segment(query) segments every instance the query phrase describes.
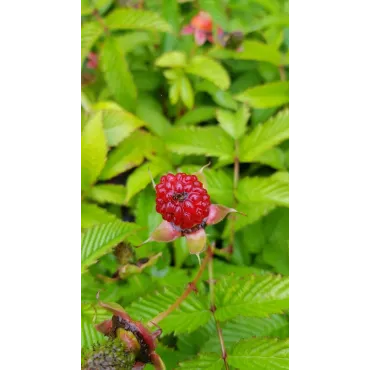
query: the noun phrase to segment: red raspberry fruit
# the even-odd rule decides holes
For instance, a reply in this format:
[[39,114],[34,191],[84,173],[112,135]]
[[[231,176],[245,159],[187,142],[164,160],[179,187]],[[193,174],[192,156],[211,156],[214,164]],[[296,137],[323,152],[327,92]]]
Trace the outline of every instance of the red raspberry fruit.
[[203,187],[203,184],[199,181],[195,175],[188,175],[184,173],[178,173],[174,175],[170,173],[161,177],[160,182],[156,187],[156,211],[162,215],[163,219],[174,224],[182,229],[188,229],[200,224],[209,215],[210,203],[210,197],[207,192]]

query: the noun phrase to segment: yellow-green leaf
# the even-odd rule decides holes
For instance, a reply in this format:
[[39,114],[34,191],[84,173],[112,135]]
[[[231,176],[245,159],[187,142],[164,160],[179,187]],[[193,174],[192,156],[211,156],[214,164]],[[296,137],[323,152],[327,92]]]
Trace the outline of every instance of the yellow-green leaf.
[[83,191],[87,190],[96,180],[104,166],[106,160],[107,148],[106,139],[104,133],[101,113],[97,113],[90,119],[84,127],[81,140],[81,187]]

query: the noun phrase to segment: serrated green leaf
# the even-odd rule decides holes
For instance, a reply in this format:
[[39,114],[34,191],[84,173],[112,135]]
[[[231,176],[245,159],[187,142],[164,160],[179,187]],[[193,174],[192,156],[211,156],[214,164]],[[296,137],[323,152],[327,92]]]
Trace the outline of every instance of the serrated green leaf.
[[145,156],[151,148],[150,141],[150,135],[142,131],[136,131],[112,151],[110,152],[106,163],[100,175],[100,180],[108,180],[130,169],[139,165],[143,162]]
[[105,224],[101,224],[89,229],[82,233],[81,244],[81,271],[85,272],[88,267],[96,262],[102,256],[110,252],[113,247],[125,240],[131,235],[135,233],[140,227],[133,223],[115,221]]
[[122,9],[117,9],[110,13],[105,19],[105,23],[109,29],[114,30],[123,30],[127,29],[144,30],[166,32],[171,32],[172,30],[171,26],[158,14],[147,10],[140,10],[129,8],[120,8]]
[[233,141],[220,127],[207,126],[209,127],[173,127],[164,135],[164,139],[169,149],[180,154],[195,154],[222,157],[228,157],[232,156],[233,150]]
[[274,46],[266,44],[256,41],[243,41],[243,50],[240,52],[235,52],[234,56],[236,59],[249,60],[253,60],[263,62],[268,62],[276,66],[280,65],[282,61],[282,56],[278,50]]
[[176,120],[175,125],[182,126],[191,125],[195,125],[199,123],[205,122],[215,118],[216,114],[216,109],[215,107],[205,106],[201,106],[196,108],[185,113],[183,116]]
[[276,313],[281,313],[289,308],[289,278],[285,277],[270,275],[257,276],[251,275],[243,279],[237,279],[233,277],[228,278],[224,278],[216,284],[215,288],[216,302],[217,309],[215,313],[216,319],[222,321],[229,320],[238,316],[264,317]]
[[119,105],[112,102],[99,102],[94,106],[94,110],[99,112],[100,110],[102,113],[104,130],[107,140],[108,146],[116,146],[138,128],[146,125],[146,123],[131,113],[124,110]]
[[203,78],[211,82],[222,90],[228,89],[230,85],[230,79],[228,74],[225,68],[218,62],[210,57],[204,56],[199,55],[192,58],[185,70],[186,72]]
[[182,68],[186,66],[187,62],[185,53],[181,51],[170,51],[161,55],[160,57],[156,59],[155,64],[156,66],[161,67],[178,68]]
[[158,158],[150,162],[144,164],[136,169],[128,178],[126,188],[127,186],[127,190],[125,202],[126,203],[135,195],[145,188],[149,184],[151,183],[151,179],[148,170],[149,168],[153,178],[157,176],[170,170],[171,166],[169,162],[163,159]]
[[289,187],[288,174],[286,173],[282,176],[278,173],[277,173],[269,177],[246,177],[239,182],[236,195],[238,200],[243,203],[255,202],[268,203],[289,207]]
[[250,88],[243,92],[235,96],[236,100],[247,103],[254,108],[269,108],[281,106],[287,104],[289,101],[289,82],[285,81],[275,82],[267,83],[263,85]]
[[106,160],[107,150],[106,140],[103,129],[102,117],[102,113],[96,113],[85,125],[82,133],[81,144],[81,187],[82,191],[87,190],[96,180],[104,166]]
[[217,119],[221,126],[230,136],[236,140],[241,138],[245,134],[247,122],[250,116],[250,114],[246,106],[242,105],[237,112],[233,112],[221,109],[217,109],[216,115]]
[[101,224],[107,223],[116,220],[115,216],[104,209],[94,204],[82,203],[81,206],[81,228],[90,228],[96,225]]
[[253,162],[256,162],[267,165],[273,168],[280,170],[286,170],[286,153],[281,149],[277,147],[275,147],[267,150],[260,155],[255,158],[254,158]]
[[134,111],[136,104],[137,94],[137,90],[123,52],[121,51],[117,42],[113,37],[108,37],[105,41],[101,54],[101,61],[104,77],[109,90],[119,104],[128,111]]
[[240,144],[240,162],[252,162],[262,155],[263,153],[289,138],[289,110],[284,110],[268,120],[266,123],[257,125],[251,133],[244,137]]
[[[248,339],[254,337],[278,337],[281,339],[287,338],[289,331],[289,325],[288,321],[284,316],[278,315],[273,315],[270,317],[265,318],[251,317],[239,317],[227,322],[222,323],[221,327],[225,345],[226,348],[229,353],[233,345],[241,339]],[[214,328],[213,332],[208,334],[209,339],[202,347],[202,351],[207,352],[217,352],[220,347],[219,339]]]
[[94,325],[108,319],[111,315],[105,310],[100,307],[94,306],[90,304],[81,304],[81,347],[85,349],[91,349],[93,345],[104,341],[104,335],[96,330]]
[[203,370],[220,370],[224,368],[224,362],[220,354],[212,353],[200,353],[197,358],[180,363],[178,369],[198,370],[202,369]]
[[203,171],[206,178],[207,190],[211,197],[212,202],[222,204],[226,206],[232,206],[234,201],[233,196],[233,182],[232,175],[227,173],[223,170],[209,170]]
[[[167,334],[173,332],[176,334],[181,333],[189,333],[206,324],[211,318],[211,313],[209,309],[208,297],[203,297],[199,298],[192,294],[182,302],[178,308],[160,322],[163,332]],[[183,288],[168,287],[160,292],[152,293],[134,302],[126,308],[127,312],[134,318],[144,321],[148,321],[156,316],[170,307],[183,292]]]
[[194,104],[194,93],[191,85],[189,80],[186,76],[182,76],[180,84],[181,84],[180,92],[181,98],[181,99],[185,105],[188,109],[192,109]]
[[113,204],[122,205],[124,201],[125,197],[126,190],[123,185],[111,184],[98,184],[100,185],[95,185],[87,195],[87,197],[99,203],[104,204],[109,203]]
[[228,355],[228,361],[231,365],[241,369],[244,368],[250,370],[263,370],[267,369],[272,370],[289,370],[289,339],[282,340],[271,338],[254,338],[252,339],[243,340],[239,341]]
[[81,66],[89,53],[91,49],[95,43],[103,33],[103,29],[101,25],[97,22],[87,22],[82,25],[81,32]]

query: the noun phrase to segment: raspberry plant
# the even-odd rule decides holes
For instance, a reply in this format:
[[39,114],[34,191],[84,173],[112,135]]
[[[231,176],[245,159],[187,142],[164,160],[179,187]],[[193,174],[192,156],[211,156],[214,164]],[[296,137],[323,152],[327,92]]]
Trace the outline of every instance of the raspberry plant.
[[82,295],[81,331],[82,335],[82,368],[86,370],[142,368],[171,369],[288,369],[289,298],[288,283],[289,96],[288,87],[289,70],[288,5],[285,0],[255,1],[244,4],[237,0],[217,1],[179,2],[175,0],[121,1],[103,0],[99,1],[82,1],[81,59],[82,71],[81,245]]

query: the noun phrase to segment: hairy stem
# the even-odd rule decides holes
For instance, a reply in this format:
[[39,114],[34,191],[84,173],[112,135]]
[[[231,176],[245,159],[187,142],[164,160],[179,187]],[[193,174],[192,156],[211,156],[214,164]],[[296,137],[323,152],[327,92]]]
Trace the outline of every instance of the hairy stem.
[[209,277],[210,299],[210,310],[215,321],[217,332],[219,338],[222,354],[222,356],[226,370],[230,370],[227,362],[227,353],[222,333],[222,330],[220,324],[216,318],[215,315],[216,308],[215,303],[214,283],[213,270],[213,258],[211,258],[208,264]]
[[179,307],[181,303],[185,300],[190,293],[196,289],[196,285],[198,281],[202,275],[208,262],[212,259],[212,253],[210,247],[209,247],[200,267],[197,274],[194,279],[190,282],[185,290],[181,296],[165,311],[161,313],[154,318],[149,321],[148,324],[149,327],[155,326],[172,312]]

